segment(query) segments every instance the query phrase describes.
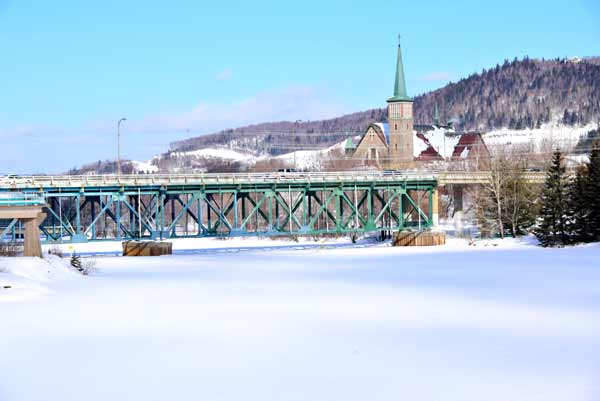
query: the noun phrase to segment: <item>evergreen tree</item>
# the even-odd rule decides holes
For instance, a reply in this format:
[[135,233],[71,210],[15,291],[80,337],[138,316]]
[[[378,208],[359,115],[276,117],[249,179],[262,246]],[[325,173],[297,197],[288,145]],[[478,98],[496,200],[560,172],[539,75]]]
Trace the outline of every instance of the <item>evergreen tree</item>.
[[548,171],[541,198],[541,205],[538,226],[534,232],[541,244],[545,247],[549,246],[566,245],[569,241],[569,236],[567,230],[567,199],[565,181],[565,168],[561,165],[562,158],[561,153],[558,149],[554,153],[551,165]]
[[590,153],[590,160],[587,166],[587,183],[586,198],[589,211],[589,216],[590,238],[593,241],[600,241],[600,141],[596,141]]
[[586,167],[582,167],[577,170],[576,176],[569,186],[568,201],[568,225],[567,230],[573,242],[588,242],[591,236],[590,229],[590,210],[588,198],[588,173]]

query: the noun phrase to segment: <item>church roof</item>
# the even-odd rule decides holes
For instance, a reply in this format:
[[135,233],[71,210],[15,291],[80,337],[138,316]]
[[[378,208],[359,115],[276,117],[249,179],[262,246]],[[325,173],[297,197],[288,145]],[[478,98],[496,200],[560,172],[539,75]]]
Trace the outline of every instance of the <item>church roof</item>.
[[469,154],[471,150],[477,146],[484,146],[487,153],[487,147],[485,143],[481,137],[481,134],[476,132],[469,132],[461,135],[458,143],[455,147],[452,155],[452,159],[465,159]]
[[458,133],[454,131],[435,127],[433,130],[417,132],[414,138],[414,155],[417,160],[427,161],[436,160],[463,160],[469,157],[471,150],[478,146],[483,146],[487,153],[487,148],[479,132]]
[[381,131],[385,139],[385,142],[388,146],[390,142],[390,140],[389,123],[374,123],[373,125],[377,126]]
[[400,38],[399,39],[397,55],[397,60],[395,81],[394,92],[392,97],[387,100],[388,102],[407,101],[413,101],[407,94],[405,80],[403,65],[401,49]]

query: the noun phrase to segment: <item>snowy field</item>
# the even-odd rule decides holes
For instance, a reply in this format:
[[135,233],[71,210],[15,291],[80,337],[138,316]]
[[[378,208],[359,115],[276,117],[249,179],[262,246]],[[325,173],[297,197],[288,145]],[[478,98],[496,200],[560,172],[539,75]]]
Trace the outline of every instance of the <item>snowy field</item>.
[[0,401],[159,400],[278,400],[345,401],[408,400],[505,401],[600,400],[600,244],[562,249],[547,249],[513,241],[480,242],[474,247],[455,239],[445,246],[428,248],[393,248],[385,246],[338,248],[255,250],[142,258],[100,257],[93,276],[81,276],[65,268],[65,260],[50,258],[46,261],[0,258],[0,378]]

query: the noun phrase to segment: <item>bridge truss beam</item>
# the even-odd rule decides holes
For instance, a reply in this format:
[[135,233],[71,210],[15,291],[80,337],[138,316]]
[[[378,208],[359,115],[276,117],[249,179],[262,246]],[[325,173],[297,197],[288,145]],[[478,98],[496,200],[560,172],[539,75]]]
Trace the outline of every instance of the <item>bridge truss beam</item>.
[[[145,239],[163,239],[187,237],[309,235],[363,233],[382,230],[423,229],[432,227],[434,222],[432,202],[437,186],[436,180],[432,180],[352,182],[347,181],[314,183],[306,182],[286,182],[195,185],[49,188],[27,189],[45,197],[47,217],[40,228],[47,242],[79,242],[105,240]],[[11,232],[12,226],[7,230],[0,230],[6,234]]]

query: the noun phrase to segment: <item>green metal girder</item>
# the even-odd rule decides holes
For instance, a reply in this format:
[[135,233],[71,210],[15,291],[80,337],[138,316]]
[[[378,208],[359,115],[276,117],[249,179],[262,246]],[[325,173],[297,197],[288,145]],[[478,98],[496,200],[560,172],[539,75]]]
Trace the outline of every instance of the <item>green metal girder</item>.
[[[401,229],[418,225],[416,215],[422,227],[430,227],[432,223],[432,207],[420,209],[418,205],[432,202],[432,194],[437,184],[434,180],[381,182],[311,182],[308,180],[289,182],[189,185],[93,188],[38,188],[26,192],[62,200],[62,220],[58,211],[58,202],[49,202],[47,221],[54,220],[65,234],[72,236],[94,237],[96,232],[104,231],[96,239],[107,238],[115,233],[107,230],[117,229],[117,237],[130,238],[159,234],[164,237],[225,235],[279,235],[366,232],[382,229]],[[47,230],[42,227],[49,240],[61,237],[50,225]],[[190,217],[194,228],[189,235],[186,215]],[[105,215],[111,222],[103,225],[101,220]],[[417,198],[413,199],[409,191],[417,191]],[[0,227],[0,231],[6,233],[6,227]],[[140,221],[142,226],[141,234],[139,229]]]

